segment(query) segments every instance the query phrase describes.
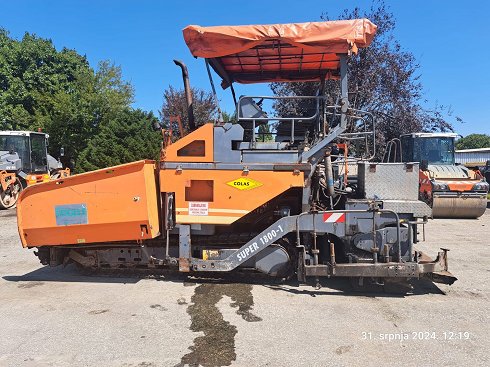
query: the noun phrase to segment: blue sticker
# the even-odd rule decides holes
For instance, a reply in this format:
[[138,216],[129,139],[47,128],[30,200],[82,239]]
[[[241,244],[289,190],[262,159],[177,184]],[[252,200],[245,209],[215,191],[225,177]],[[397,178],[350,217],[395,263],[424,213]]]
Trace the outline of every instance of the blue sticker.
[[64,226],[82,224],[88,224],[87,208],[85,204],[70,204],[68,205],[59,205],[55,206],[56,226]]

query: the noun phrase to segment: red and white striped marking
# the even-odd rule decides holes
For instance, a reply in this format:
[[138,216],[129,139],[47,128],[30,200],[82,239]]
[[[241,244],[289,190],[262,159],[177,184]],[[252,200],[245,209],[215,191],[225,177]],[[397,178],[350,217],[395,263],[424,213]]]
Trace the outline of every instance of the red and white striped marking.
[[323,215],[323,219],[325,223],[344,223],[345,221],[345,213],[324,213]]

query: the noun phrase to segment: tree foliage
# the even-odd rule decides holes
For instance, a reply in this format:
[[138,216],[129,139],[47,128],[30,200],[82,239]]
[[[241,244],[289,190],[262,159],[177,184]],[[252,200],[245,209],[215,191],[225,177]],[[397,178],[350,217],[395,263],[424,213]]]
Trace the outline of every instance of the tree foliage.
[[52,151],[57,152],[63,146],[68,157],[77,157],[88,145],[92,137],[96,135],[102,127],[115,119],[129,107],[133,97],[133,88],[127,83],[122,81],[120,68],[105,61],[99,64],[98,70],[87,77],[79,77],[73,83],[73,89],[69,91],[60,91],[52,97],[52,104],[53,108],[45,125],[52,141]]
[[61,92],[69,92],[74,91],[71,87],[77,79],[85,79],[90,76],[91,70],[85,57],[79,55],[72,50],[64,49],[59,52],[55,49],[51,41],[39,38],[33,35],[26,33],[21,41],[11,39],[6,31],[2,30],[0,34],[0,108],[2,127],[9,129],[21,129],[44,128],[49,115],[53,108],[53,96]]
[[486,148],[490,148],[490,135],[484,134],[470,134],[465,137],[458,139],[456,143],[456,149],[471,149]]
[[235,111],[232,113],[230,113],[226,111],[222,111],[222,115],[223,119],[224,122],[228,122],[235,123],[236,121],[236,111]]
[[76,166],[78,172],[89,171],[104,167],[117,165],[143,159],[158,159],[159,152],[161,141],[161,136],[152,129],[152,125],[157,119],[151,112],[149,113],[139,110],[126,109],[118,114],[106,124],[102,125],[99,132],[90,140],[87,147],[80,153]]
[[[177,89],[170,85],[164,92],[163,97],[163,104],[160,113],[160,118],[164,125],[168,127],[169,126],[171,117],[179,116],[182,122],[185,134],[189,131],[189,124],[187,110],[187,104],[185,96],[185,91],[182,89]],[[217,119],[217,107],[212,94],[196,87],[192,88],[193,102],[193,107],[196,126],[198,126]],[[173,125],[172,127],[175,135],[179,131],[177,126]]]
[[[51,41],[26,33],[21,40],[12,39],[6,30],[0,29],[0,129],[5,130],[26,130],[37,131],[39,128],[50,134],[49,152],[57,158],[61,147],[65,150],[64,164],[73,159],[77,162],[79,157],[83,160],[76,165],[79,170],[102,168],[114,162],[122,163],[134,158],[145,158],[144,154],[151,154],[146,158],[155,158],[154,152],[158,145],[153,137],[145,136],[152,145],[151,149],[140,144],[125,144],[126,152],[117,151],[118,156],[111,160],[106,153],[106,161],[99,158],[100,147],[105,145],[118,147],[122,137],[110,135],[111,131],[127,131],[132,133],[147,132],[147,128],[143,128],[142,124],[155,118],[149,115],[143,118],[143,111],[131,111],[134,93],[132,85],[123,80],[121,68],[107,61],[100,62],[96,70],[90,66],[86,57],[79,55],[76,51],[65,48],[58,52]],[[120,122],[124,125],[116,129],[116,122]],[[106,140],[103,145],[100,140],[101,136]]]
[[[367,18],[378,26],[377,33],[370,46],[359,50],[358,54],[349,58],[349,101],[352,107],[373,113],[377,124],[377,146],[384,146],[387,141],[404,133],[422,131],[452,131],[452,126],[444,117],[442,106],[431,109],[424,108],[423,87],[419,80],[419,67],[413,54],[403,49],[393,34],[396,22],[393,14],[389,12],[383,2],[377,2],[367,11],[363,11],[359,8],[344,11],[339,18],[344,19]],[[316,83],[273,83],[271,87],[274,93],[281,96],[304,95],[315,96],[320,85]],[[312,107],[304,104],[276,103],[275,107],[279,113],[286,113],[295,112],[304,113]],[[325,87],[326,95],[329,96],[328,104],[335,104],[340,93],[340,86],[338,81],[327,80]],[[328,15],[323,15],[322,19],[329,20]]]

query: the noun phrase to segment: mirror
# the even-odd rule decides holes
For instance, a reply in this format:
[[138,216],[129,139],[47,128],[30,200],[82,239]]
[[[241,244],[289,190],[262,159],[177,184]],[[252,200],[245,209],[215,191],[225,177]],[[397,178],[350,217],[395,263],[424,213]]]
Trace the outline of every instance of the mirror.
[[159,131],[163,128],[162,127],[158,121],[156,120],[152,123],[152,127],[154,131]]

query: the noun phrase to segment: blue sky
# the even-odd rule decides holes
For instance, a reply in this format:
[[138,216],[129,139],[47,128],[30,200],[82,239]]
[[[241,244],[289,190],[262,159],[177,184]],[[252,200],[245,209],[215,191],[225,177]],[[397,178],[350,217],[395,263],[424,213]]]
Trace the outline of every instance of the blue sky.
[[[194,59],[184,43],[181,30],[187,25],[196,24],[204,26],[318,21],[324,11],[333,18],[345,8],[352,8],[358,5],[367,9],[372,1],[327,0],[321,1],[300,0],[236,1],[197,1],[173,2],[144,0],[122,1],[66,0],[0,0],[0,26],[6,28],[14,38],[20,38],[27,31],[52,40],[57,48],[67,47],[87,56],[93,67],[101,60],[107,59],[122,67],[124,78],[134,85],[136,93],[134,107],[156,111],[161,107],[163,90],[169,85],[180,87],[182,83],[180,71],[171,60],[175,58],[181,59],[188,65],[192,84],[201,88],[210,89],[203,61]],[[466,123],[454,123],[455,131],[463,135],[474,133],[490,133],[490,52],[487,44],[489,24],[490,1],[413,0],[409,1],[385,1],[397,19],[395,35],[404,49],[413,53],[421,66],[420,73],[428,105],[442,104],[449,107],[453,118],[460,115]],[[219,91],[222,107],[230,112],[233,107],[228,91]],[[257,87],[237,86],[237,94],[263,94],[264,90]],[[215,75],[215,83],[220,82]]]

